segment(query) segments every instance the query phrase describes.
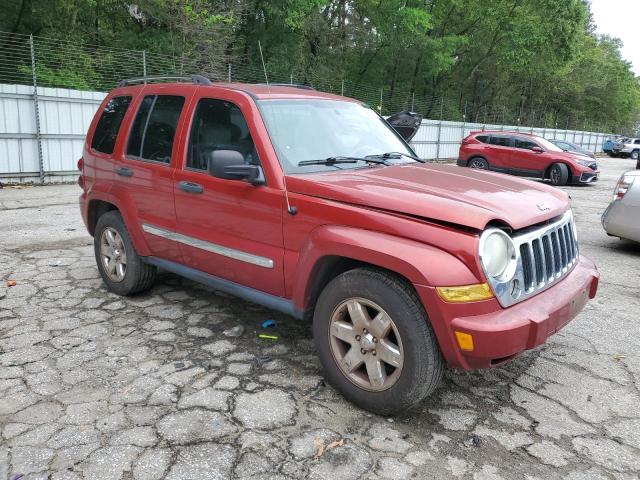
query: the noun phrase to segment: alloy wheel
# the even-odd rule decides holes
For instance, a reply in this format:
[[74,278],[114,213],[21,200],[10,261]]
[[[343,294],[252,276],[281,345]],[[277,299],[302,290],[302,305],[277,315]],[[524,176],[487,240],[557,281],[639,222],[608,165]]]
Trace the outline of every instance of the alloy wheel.
[[124,278],[126,274],[127,262],[127,258],[126,251],[122,237],[113,227],[107,227],[102,232],[100,240],[100,256],[105,271],[110,280],[117,282],[121,282]]
[[485,169],[485,163],[480,160],[473,160],[471,163],[470,167],[472,168],[479,169]]
[[359,387],[371,391],[383,391],[393,386],[400,376],[404,361],[404,353],[401,339],[397,327],[387,312],[374,302],[361,298],[350,298],[339,304],[333,312],[328,333],[331,352],[336,363],[343,374],[353,383]]

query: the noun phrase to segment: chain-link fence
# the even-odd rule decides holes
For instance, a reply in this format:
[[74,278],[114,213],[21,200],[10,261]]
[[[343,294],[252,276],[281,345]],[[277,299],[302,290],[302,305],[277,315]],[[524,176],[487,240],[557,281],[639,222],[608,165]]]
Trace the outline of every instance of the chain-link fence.
[[[203,74],[215,81],[265,83],[265,72],[255,66],[237,63],[224,63],[212,65],[184,54],[170,55],[138,50],[128,50],[66,41],[42,37],[0,32],[0,83],[29,85],[35,80],[39,86],[98,91],[108,91],[122,79],[146,76]],[[567,118],[558,118],[550,112],[523,106],[514,111],[500,105],[484,105],[458,98],[454,99],[438,96],[419,95],[409,90],[374,84],[355,83],[338,77],[325,78],[313,73],[286,72],[267,70],[268,78],[271,83],[297,83],[310,85],[320,90],[356,98],[376,108],[385,116],[407,109],[421,113],[425,118],[487,124],[524,125],[532,127],[584,130],[591,127],[585,117]]]

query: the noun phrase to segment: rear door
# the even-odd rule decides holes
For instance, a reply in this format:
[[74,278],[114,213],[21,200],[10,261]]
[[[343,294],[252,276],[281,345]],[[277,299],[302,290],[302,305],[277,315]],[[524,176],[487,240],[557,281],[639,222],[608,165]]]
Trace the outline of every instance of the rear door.
[[268,174],[264,185],[254,185],[242,180],[221,179],[208,174],[208,163],[213,150],[234,150],[240,152],[247,164],[262,166],[259,152],[263,150],[255,126],[256,113],[252,111],[250,100],[243,95],[226,90],[202,89],[192,103],[184,167],[177,172],[174,182],[177,222],[177,240],[183,252],[184,263],[191,268],[277,296],[284,296],[283,260],[284,256],[283,230],[284,192],[272,186]]
[[511,139],[511,135],[497,134],[491,134],[488,145],[486,145],[487,159],[491,168],[501,171],[508,171],[510,164],[510,158],[512,154]]
[[175,243],[156,233],[158,229],[165,231],[175,231],[176,221],[174,202],[173,183],[176,161],[180,147],[184,113],[194,90],[186,86],[179,89],[174,86],[153,85],[145,88],[135,104],[136,112],[130,128],[124,154],[115,167],[116,186],[122,190],[120,198],[126,198],[129,203],[126,207],[131,212],[135,212],[134,217],[143,234],[152,255],[174,261],[181,261],[181,252]]

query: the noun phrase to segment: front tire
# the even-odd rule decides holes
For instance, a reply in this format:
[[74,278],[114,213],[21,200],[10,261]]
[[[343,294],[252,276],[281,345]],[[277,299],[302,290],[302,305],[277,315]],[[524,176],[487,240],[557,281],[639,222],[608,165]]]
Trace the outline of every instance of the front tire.
[[569,177],[569,172],[568,168],[565,164],[557,163],[553,164],[549,172],[549,178],[551,182],[554,186],[562,186],[567,184]]
[[120,213],[116,210],[111,210],[102,215],[98,220],[94,234],[94,250],[98,268],[104,282],[109,290],[119,295],[130,295],[147,290],[153,285],[157,271],[155,267],[143,262],[141,257],[137,254]]
[[321,293],[314,312],[313,331],[315,344],[328,381],[350,401],[362,408],[381,415],[395,414],[418,404],[434,391],[443,376],[444,362],[436,338],[426,313],[414,290],[406,282],[394,275],[380,270],[362,268],[346,272],[333,279]]
[[631,159],[638,161],[639,157],[640,157],[639,152],[638,150],[634,150],[630,155]]

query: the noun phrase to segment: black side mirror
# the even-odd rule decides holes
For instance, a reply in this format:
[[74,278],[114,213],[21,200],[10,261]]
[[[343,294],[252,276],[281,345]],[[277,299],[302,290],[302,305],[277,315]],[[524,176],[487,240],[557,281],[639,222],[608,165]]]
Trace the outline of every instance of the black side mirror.
[[243,155],[234,150],[216,150],[211,152],[208,165],[210,175],[218,178],[232,180],[245,180],[254,185],[259,185],[265,183],[261,168],[255,165],[249,165],[245,164]]
[[531,151],[535,153],[540,154],[544,152],[544,151],[541,147],[537,146],[535,146],[531,148]]

